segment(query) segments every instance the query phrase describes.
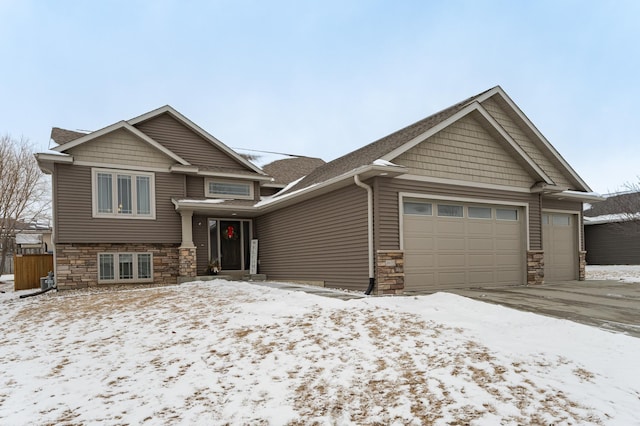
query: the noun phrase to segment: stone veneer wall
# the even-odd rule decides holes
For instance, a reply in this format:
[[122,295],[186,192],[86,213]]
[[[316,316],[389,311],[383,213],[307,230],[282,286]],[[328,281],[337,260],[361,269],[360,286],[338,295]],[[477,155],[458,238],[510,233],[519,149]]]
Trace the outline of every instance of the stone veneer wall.
[[403,294],[404,288],[404,252],[400,250],[378,250],[376,254],[376,294],[381,295],[398,295]]
[[544,251],[540,250],[532,250],[527,252],[527,285],[540,285],[544,283]]
[[[153,256],[153,284],[176,284],[178,273],[178,261],[179,253],[177,244],[65,244],[57,243],[55,247],[56,256],[55,275],[57,285],[59,289],[71,289],[98,286],[98,253],[110,252],[115,253],[122,253],[131,252],[135,253],[150,252]],[[136,284],[134,280],[121,283],[123,284]],[[114,285],[112,284],[99,284],[103,285]]]
[[586,278],[586,251],[580,251],[579,254],[579,278],[578,276],[579,281],[584,281]]

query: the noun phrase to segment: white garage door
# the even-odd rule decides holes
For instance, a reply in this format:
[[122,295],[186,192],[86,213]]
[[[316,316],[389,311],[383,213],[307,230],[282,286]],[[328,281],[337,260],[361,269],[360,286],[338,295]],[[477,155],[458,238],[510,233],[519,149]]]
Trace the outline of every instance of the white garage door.
[[485,205],[411,199],[404,199],[403,204],[403,247],[405,254],[405,291],[431,291],[441,289],[465,287],[477,285],[518,285],[524,282],[525,249],[523,208],[513,206]]
[[577,215],[561,213],[543,213],[542,222],[543,220],[543,239],[545,282],[569,280],[576,280],[578,272],[577,263]]

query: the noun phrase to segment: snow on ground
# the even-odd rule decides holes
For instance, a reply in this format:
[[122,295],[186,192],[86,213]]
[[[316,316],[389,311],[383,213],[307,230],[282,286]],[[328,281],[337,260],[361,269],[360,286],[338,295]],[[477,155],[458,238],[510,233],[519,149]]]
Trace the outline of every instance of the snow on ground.
[[19,300],[20,291],[0,295],[0,424],[276,424],[399,424],[559,424],[640,424],[640,371],[637,367],[640,340],[567,321],[521,312],[444,293],[429,296],[369,298],[345,301],[240,282],[217,280],[176,286],[121,290],[68,291]]
[[621,281],[625,283],[636,283],[640,282],[640,265],[587,265],[586,270],[586,279],[591,280],[612,280]]

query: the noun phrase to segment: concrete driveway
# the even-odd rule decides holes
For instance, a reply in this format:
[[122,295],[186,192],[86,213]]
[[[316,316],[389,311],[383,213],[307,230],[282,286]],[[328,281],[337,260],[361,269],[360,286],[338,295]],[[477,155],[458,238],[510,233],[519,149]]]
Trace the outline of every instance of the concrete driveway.
[[640,283],[623,283],[619,281],[594,281],[572,281],[551,283],[540,286],[490,287],[448,290],[448,292],[485,302],[497,304],[521,310],[574,321],[612,331],[624,333],[636,337],[640,337]]

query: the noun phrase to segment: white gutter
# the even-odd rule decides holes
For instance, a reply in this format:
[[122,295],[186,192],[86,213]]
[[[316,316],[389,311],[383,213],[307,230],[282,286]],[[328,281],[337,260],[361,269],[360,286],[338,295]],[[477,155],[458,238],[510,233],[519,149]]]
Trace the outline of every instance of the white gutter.
[[368,226],[368,255],[369,277],[369,287],[365,294],[370,294],[375,283],[374,264],[373,241],[373,192],[371,186],[362,182],[357,174],[354,177],[354,181],[356,185],[366,190],[368,199],[367,207],[368,213],[367,228]]

